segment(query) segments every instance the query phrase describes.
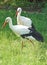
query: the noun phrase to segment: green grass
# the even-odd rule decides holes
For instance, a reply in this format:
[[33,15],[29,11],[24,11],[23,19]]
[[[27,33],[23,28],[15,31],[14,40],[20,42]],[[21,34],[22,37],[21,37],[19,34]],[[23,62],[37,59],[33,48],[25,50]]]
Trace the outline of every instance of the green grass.
[[26,16],[32,19],[33,22],[37,30],[42,34],[44,38],[44,42],[43,43],[37,42],[39,41],[34,41],[34,47],[29,41],[25,40],[24,43],[25,46],[22,50],[21,47],[21,38],[13,34],[11,30],[10,30],[8,25],[3,29],[2,30],[2,25],[4,22],[6,17],[9,16],[13,19],[13,24],[16,24],[16,18],[14,17],[15,15],[15,11],[13,10],[6,10],[8,11],[4,10],[0,10],[0,65],[47,65],[47,14],[45,13],[34,13],[22,12],[22,15]]

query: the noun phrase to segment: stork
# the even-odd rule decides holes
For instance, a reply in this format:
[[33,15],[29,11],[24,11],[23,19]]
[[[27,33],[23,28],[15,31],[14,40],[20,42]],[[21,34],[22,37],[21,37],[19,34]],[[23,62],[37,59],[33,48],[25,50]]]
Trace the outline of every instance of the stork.
[[[14,34],[20,35],[22,38],[27,38],[25,39],[31,40],[32,43],[32,39],[35,40],[35,39],[41,42],[43,42],[43,38],[41,34],[38,32],[36,32],[38,31],[33,28],[31,29],[30,27],[22,25],[13,25],[12,22],[12,18],[11,17],[7,17],[5,20],[5,21],[2,27],[4,28],[8,22],[9,24],[10,29],[14,32]],[[23,43],[21,44],[23,45]],[[23,47],[24,46],[22,46],[22,47]]]

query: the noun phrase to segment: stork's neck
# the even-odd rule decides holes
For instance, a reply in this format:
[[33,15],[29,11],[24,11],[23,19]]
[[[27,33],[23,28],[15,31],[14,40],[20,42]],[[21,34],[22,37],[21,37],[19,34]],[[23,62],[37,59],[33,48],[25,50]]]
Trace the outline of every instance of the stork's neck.
[[9,27],[12,28],[13,27],[12,20],[10,20],[9,23]]
[[19,12],[17,16],[17,24],[19,24],[20,23],[20,19],[21,13]]

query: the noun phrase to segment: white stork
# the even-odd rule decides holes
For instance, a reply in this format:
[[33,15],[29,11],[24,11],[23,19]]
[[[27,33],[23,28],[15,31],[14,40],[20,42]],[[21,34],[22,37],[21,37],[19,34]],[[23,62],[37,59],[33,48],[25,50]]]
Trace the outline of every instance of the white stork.
[[7,17],[5,20],[5,21],[2,27],[6,27],[5,26],[8,22],[9,24],[10,29],[14,32],[14,33],[19,35],[23,38],[28,38],[26,39],[32,40],[33,39],[34,40],[35,39],[41,42],[43,42],[43,38],[41,34],[39,33],[33,28],[32,29],[27,26],[19,25],[14,25],[13,26],[11,17]]
[[20,25],[24,25],[30,27],[32,27],[33,24],[31,19],[23,16],[21,16],[22,9],[19,7],[16,12],[17,18],[17,24]]

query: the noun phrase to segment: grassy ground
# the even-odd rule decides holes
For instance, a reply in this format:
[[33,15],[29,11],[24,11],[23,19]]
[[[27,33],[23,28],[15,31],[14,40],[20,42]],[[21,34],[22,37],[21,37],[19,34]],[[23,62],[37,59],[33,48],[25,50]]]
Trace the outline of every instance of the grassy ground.
[[34,47],[29,41],[25,40],[24,43],[25,46],[27,46],[22,49],[21,48],[21,38],[16,36],[16,35],[13,34],[11,30],[10,31],[8,24],[3,30],[2,28],[2,24],[3,24],[6,17],[8,16],[12,17],[13,21],[13,24],[16,24],[16,18],[14,17],[15,13],[15,11],[13,10],[6,10],[8,11],[4,10],[0,10],[0,65],[47,65],[47,14],[45,13],[33,13],[23,12],[22,15],[26,16],[32,19],[33,22],[37,30],[42,34],[44,38],[44,42],[43,43],[37,42],[39,41],[34,41]]

